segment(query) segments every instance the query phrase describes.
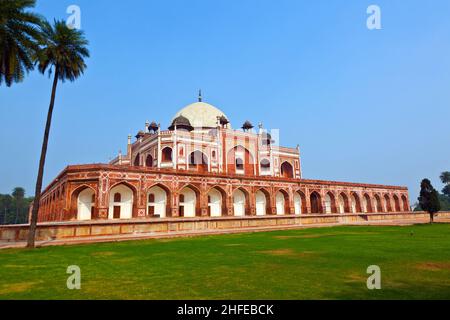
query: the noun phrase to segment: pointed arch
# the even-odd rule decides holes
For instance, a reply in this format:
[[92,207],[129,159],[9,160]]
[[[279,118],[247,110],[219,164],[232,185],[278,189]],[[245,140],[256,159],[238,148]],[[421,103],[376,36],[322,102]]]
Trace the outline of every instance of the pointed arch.
[[138,153],[134,159],[133,165],[136,167],[140,166],[140,154]]
[[381,199],[380,195],[376,194],[374,196],[374,212],[381,213],[379,212],[383,212],[382,200]]
[[261,188],[256,191],[255,195],[256,203],[256,215],[258,216],[262,216],[267,215],[270,211],[270,194],[266,189],[262,188]]
[[298,215],[302,214],[306,214],[308,213],[307,208],[306,196],[305,195],[302,191],[298,190],[294,193],[294,202],[295,214]]
[[179,193],[179,215],[182,217],[193,217],[201,215],[200,208],[200,192],[198,188],[190,184],[188,184],[179,189],[178,195]]
[[393,195],[394,205],[394,211],[396,212],[400,212],[401,210],[400,204],[400,200],[398,196],[395,194]]
[[249,193],[245,188],[239,187],[233,191],[233,208],[234,216],[243,216],[248,215],[250,214],[250,210]]
[[366,192],[363,196],[362,211],[364,213],[372,213],[374,212],[372,202],[370,197]]
[[401,198],[403,206],[403,211],[408,212],[410,211],[410,209],[407,197],[404,195],[403,194]]
[[385,207],[385,211],[388,212],[392,212],[392,208],[391,199],[389,195],[387,194],[385,194],[384,197]]
[[328,214],[337,213],[336,201],[335,196],[333,192],[330,191],[326,193],[325,198],[325,213]]
[[147,189],[146,196],[146,202],[147,216],[152,217],[158,217],[163,218],[171,216],[171,202],[172,196],[171,192],[169,188],[163,184],[158,183],[151,186]]
[[277,215],[285,215],[290,213],[290,209],[289,205],[290,201],[288,192],[283,189],[279,189],[276,194],[276,205]]
[[203,172],[208,172],[208,158],[202,151],[198,150],[192,152],[189,156],[188,161],[189,169],[191,170],[195,170],[202,173]]
[[246,148],[240,145],[238,145],[228,151],[227,156],[227,169],[228,173],[233,174],[255,175],[255,165],[254,158],[250,151]]
[[359,196],[356,192],[352,192],[351,195],[350,199],[351,201],[351,208],[352,213],[361,213],[362,211],[361,201]]
[[137,193],[135,188],[130,184],[126,182],[119,182],[110,187],[109,194],[109,204],[108,219],[131,219],[134,215],[135,209],[135,205],[134,201],[137,199],[136,195]]
[[96,190],[90,186],[83,184],[75,189],[71,194],[70,199],[70,207],[69,211],[74,218],[78,220],[87,220],[94,219],[96,215]]
[[315,191],[310,194],[311,212],[312,214],[323,213],[321,198],[320,194],[317,192]]
[[215,187],[210,188],[208,192],[207,191],[208,201],[208,210],[209,216],[214,217],[218,217],[222,216],[226,211],[227,213],[226,202],[226,198],[227,196],[225,190],[218,186],[213,186]]
[[294,176],[294,172],[292,164],[287,161],[285,161],[281,164],[280,168],[281,176],[284,178],[293,178]]
[[150,168],[153,167],[154,160],[152,155],[150,154],[148,154],[145,161],[145,166]]
[[173,160],[173,151],[171,147],[164,147],[161,152],[161,162],[165,163],[172,162]]
[[342,192],[339,195],[339,213],[343,214],[345,213],[349,213],[351,212],[349,198],[346,193]]

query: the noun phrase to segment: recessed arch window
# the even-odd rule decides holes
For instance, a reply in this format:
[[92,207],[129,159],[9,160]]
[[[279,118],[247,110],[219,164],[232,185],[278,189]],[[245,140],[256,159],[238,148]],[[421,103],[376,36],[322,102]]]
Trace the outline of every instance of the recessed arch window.
[[244,170],[244,161],[240,158],[236,158],[235,165],[236,163],[236,170]]
[[121,194],[119,193],[115,193],[114,196],[114,202],[121,202]]
[[261,165],[261,170],[264,172],[270,171],[271,165],[270,166],[270,161],[267,159],[263,159],[262,161],[261,159],[260,167]]
[[136,156],[134,162],[134,166],[140,166],[140,154],[136,154],[138,155]]
[[162,150],[162,161],[165,162],[171,162],[172,160],[172,149],[169,147],[167,147]]

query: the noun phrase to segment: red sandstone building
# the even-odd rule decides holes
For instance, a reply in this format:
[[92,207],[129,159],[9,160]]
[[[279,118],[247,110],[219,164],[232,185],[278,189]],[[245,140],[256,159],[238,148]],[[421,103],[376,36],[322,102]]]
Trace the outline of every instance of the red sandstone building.
[[128,136],[127,154],[119,156],[108,164],[68,166],[45,190],[40,203],[39,222],[87,220],[195,217],[290,215],[406,212],[410,210],[407,187],[311,180],[303,180],[299,148],[289,148],[278,146],[271,135],[260,126],[256,131],[248,121],[240,130],[233,130],[229,120],[223,112],[211,105],[203,102],[200,94],[199,101],[184,108],[176,114],[168,130],[161,130],[161,125],[146,123],[145,130],[139,132],[133,144]]

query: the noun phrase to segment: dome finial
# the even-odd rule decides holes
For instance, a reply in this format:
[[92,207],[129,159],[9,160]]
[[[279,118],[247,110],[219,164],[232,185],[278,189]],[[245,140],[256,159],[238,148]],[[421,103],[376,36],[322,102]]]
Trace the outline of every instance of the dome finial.
[[198,101],[201,102],[202,102],[202,93],[201,89],[199,90]]

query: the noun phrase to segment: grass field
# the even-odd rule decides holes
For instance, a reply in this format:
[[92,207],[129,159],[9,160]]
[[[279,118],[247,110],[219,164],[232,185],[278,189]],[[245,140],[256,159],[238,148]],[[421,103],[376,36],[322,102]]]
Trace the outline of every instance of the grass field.
[[[0,299],[450,299],[450,225],[440,224],[402,227],[340,227],[190,238],[128,242],[62,247],[48,247],[32,251],[22,249],[0,250]],[[368,265],[379,265],[382,272],[382,290],[369,291],[366,286]],[[66,286],[67,277],[66,270],[69,265],[77,265],[81,268],[82,280],[82,290],[68,290]]]

